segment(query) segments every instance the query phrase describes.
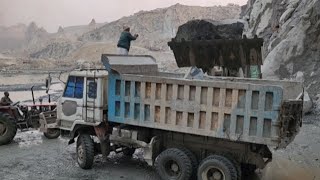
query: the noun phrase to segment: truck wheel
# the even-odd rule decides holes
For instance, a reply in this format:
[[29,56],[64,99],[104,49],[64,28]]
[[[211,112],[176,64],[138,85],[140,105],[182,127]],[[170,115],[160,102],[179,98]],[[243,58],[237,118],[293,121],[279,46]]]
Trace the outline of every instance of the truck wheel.
[[162,179],[167,180],[189,180],[192,174],[192,163],[190,159],[182,150],[175,148],[171,148],[166,150],[159,154],[155,161],[155,167],[157,172]]
[[229,153],[225,153],[221,154],[218,155],[225,157],[230,161],[231,161],[235,168],[236,168],[237,172],[237,174],[238,180],[241,180],[242,178],[242,173],[241,164]]
[[237,171],[231,161],[230,161],[226,158],[222,156],[215,155],[211,155],[203,160],[200,164],[197,175],[198,179],[199,180],[212,180],[210,179],[217,180],[236,180],[238,179],[237,175]]
[[124,155],[130,157],[134,154],[135,150],[135,148],[131,148],[127,147],[128,148],[124,148],[122,151]]
[[10,143],[13,139],[15,136],[17,131],[17,127],[14,119],[8,114],[4,113],[0,113],[0,145],[4,145]]
[[47,132],[45,133],[43,133],[46,138],[51,139],[55,139],[59,137],[60,135],[60,129],[47,129]]
[[76,149],[77,155],[77,161],[79,166],[83,169],[91,169],[93,165],[94,159],[94,143],[90,135],[86,134],[80,134],[80,135],[77,140],[77,145]]
[[195,177],[191,179],[197,179],[195,178],[196,176],[198,165],[198,161],[196,157],[193,152],[188,149],[184,147],[182,147],[178,149],[182,150],[189,158],[190,158],[192,166],[192,176]]

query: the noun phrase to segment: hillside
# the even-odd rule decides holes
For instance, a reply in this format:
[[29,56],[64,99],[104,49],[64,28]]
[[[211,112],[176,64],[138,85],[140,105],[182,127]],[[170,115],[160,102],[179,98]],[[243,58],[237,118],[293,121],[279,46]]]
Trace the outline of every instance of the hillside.
[[[98,24],[93,20],[87,25],[68,27],[59,27],[58,32],[46,36],[39,39],[38,36],[33,36],[35,37],[32,41],[28,43],[28,51],[31,58],[54,59],[69,59],[74,60],[75,57],[89,61],[93,58],[88,58],[88,56],[96,56],[85,52],[79,53],[87,55],[83,57],[74,54],[80,49],[86,49],[87,44],[98,43],[108,43],[115,46],[116,42],[118,39],[124,25],[127,25],[131,27],[133,33],[137,33],[140,35],[137,41],[133,43],[134,46],[146,49],[148,51],[168,51],[169,49],[167,43],[171,38],[175,36],[177,30],[180,25],[192,19],[210,19],[217,20],[235,18],[240,14],[240,6],[236,5],[205,7],[188,6],[177,4],[167,8],[163,8],[150,11],[141,11],[131,16],[122,18],[116,21],[102,24]],[[139,52],[132,51],[131,53],[135,54]],[[36,30],[33,32],[37,32],[40,30]]]
[[205,7],[188,6],[177,4],[167,8],[163,8],[150,11],[141,11],[131,16],[122,18],[116,21],[107,24],[97,29],[84,34],[80,39],[82,41],[107,41],[116,42],[123,26],[126,25],[131,27],[131,32],[139,34],[139,39],[134,43],[137,45],[152,50],[167,50],[169,49],[166,43],[175,36],[179,26],[193,19],[210,19],[214,20],[231,19],[237,18],[240,13],[240,6],[236,5]]
[[[177,4],[166,8],[162,8],[149,11],[141,11],[130,16],[108,23],[96,23],[94,19],[86,25],[82,25],[69,27],[59,27],[56,33],[49,33],[44,29],[38,26],[34,22],[24,27],[19,36],[22,43],[18,46],[12,49],[9,53],[10,56],[19,56],[25,63],[34,64],[32,61],[39,59],[44,60],[70,62],[77,62],[92,61],[97,62],[103,52],[116,53],[116,43],[124,25],[130,26],[133,33],[137,33],[140,35],[137,41],[132,43],[133,47],[129,54],[149,54],[155,56],[160,63],[165,67],[171,68],[175,67],[174,57],[167,44],[170,39],[174,37],[179,26],[193,19],[205,19],[220,20],[237,18],[240,13],[241,7],[237,5],[220,6],[206,7],[188,6]],[[6,51],[0,47],[0,53]],[[168,61],[168,65],[164,64]],[[14,68],[12,65],[10,69]]]

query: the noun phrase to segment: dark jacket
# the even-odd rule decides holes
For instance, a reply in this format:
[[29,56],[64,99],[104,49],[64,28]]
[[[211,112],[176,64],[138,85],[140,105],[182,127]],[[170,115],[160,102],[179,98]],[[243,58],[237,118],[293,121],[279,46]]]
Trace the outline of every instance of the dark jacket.
[[132,40],[136,40],[136,37],[132,36],[130,32],[125,31],[124,30],[121,34],[120,38],[118,42],[117,47],[119,47],[127,49],[129,52],[130,47],[130,43]]
[[12,104],[12,102],[10,98],[5,96],[3,97],[2,97],[0,101],[0,105],[5,106],[10,106],[8,105]]

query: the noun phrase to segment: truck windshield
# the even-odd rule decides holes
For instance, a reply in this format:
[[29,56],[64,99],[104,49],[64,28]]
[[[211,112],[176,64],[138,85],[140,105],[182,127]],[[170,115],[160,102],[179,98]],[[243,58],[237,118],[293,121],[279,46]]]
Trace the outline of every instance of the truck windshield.
[[76,98],[80,99],[83,98],[83,89],[84,79],[83,77],[69,76],[68,80],[63,97]]

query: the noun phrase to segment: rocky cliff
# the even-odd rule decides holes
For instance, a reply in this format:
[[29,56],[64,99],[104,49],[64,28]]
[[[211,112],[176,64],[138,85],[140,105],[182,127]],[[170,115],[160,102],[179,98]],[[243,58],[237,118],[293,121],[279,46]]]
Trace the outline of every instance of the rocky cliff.
[[319,94],[320,84],[320,0],[249,0],[247,5],[242,8],[242,18],[248,21],[248,28],[245,33],[249,36],[257,35],[264,38],[265,42],[264,47],[264,65],[262,69],[264,78],[277,79],[293,79],[304,80],[307,91],[313,96]]

